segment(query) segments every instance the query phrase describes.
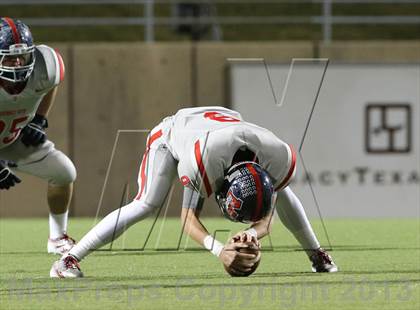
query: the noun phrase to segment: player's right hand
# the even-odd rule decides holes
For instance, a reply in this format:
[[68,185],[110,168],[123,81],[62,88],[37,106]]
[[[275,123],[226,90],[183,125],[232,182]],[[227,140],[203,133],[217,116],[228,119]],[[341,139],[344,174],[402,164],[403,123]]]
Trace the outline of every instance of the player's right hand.
[[225,267],[229,269],[238,274],[246,273],[252,270],[252,268],[257,262],[260,258],[258,254],[244,253],[240,252],[241,249],[245,249],[250,248],[248,244],[241,242],[231,243],[226,244],[220,254],[219,258],[222,262]]
[[258,247],[259,247],[260,249],[261,245],[258,239],[254,236],[249,233],[250,232],[245,231],[241,231],[239,232],[233,236],[229,242],[232,243],[242,242],[243,243],[249,243],[247,242],[253,243]]
[[36,114],[29,124],[24,127],[20,135],[21,137],[21,142],[27,147],[31,146],[35,147],[42,144],[46,141],[46,136],[45,129],[48,128],[48,122],[45,116],[38,114]]
[[4,189],[8,189],[16,184],[21,182],[21,180],[9,169],[9,165],[11,167],[15,167],[17,166],[13,163],[9,163],[9,162],[4,160],[0,160],[0,190]]

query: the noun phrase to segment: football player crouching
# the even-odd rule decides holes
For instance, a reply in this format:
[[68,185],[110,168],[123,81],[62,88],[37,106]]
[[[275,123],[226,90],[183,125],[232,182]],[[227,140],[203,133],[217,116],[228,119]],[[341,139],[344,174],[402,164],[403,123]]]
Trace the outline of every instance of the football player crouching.
[[[185,233],[220,259],[226,269],[231,275],[244,276],[253,272],[258,264],[261,256],[258,241],[270,232],[274,204],[281,220],[286,227],[295,237],[310,258],[313,272],[334,272],[338,270],[331,258],[321,247],[306,216],[302,205],[288,185],[295,172],[296,155],[292,147],[281,140],[268,130],[243,120],[238,112],[222,107],[215,106],[182,109],[172,116],[166,118],[152,130],[148,138],[139,173],[139,190],[132,202],[112,212],[87,233],[69,253],[54,263],[50,271],[50,277],[83,277],[79,262],[91,252],[116,238],[132,225],[148,216],[152,211],[161,207],[171,188],[173,179],[177,175],[184,188],[181,217]],[[248,229],[235,235],[226,245],[214,239],[200,221],[199,216],[204,199],[214,195],[222,212],[229,220],[252,224]]]
[[62,255],[71,249],[75,243],[73,239],[67,235],[67,228],[68,208],[72,194],[73,183],[76,177],[76,170],[70,159],[54,147],[53,143],[46,138],[45,130],[48,126],[47,116],[54,102],[58,86],[64,78],[64,66],[63,61],[59,53],[46,45],[34,45],[32,36],[28,27],[20,21],[5,17],[0,19],[0,190],[7,190],[22,181],[14,174],[15,170],[41,178],[48,182],[47,198],[50,212],[49,217],[49,236],[46,250],[50,253]]

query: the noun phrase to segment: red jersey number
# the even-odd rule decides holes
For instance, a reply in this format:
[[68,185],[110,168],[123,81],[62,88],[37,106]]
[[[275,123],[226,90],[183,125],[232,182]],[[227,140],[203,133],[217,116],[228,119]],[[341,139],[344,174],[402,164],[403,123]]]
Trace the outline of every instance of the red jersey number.
[[223,122],[240,122],[240,120],[236,118],[232,117],[228,115],[223,114],[219,112],[207,112],[204,114],[204,118],[216,121]]
[[[9,129],[10,135],[3,138],[2,142],[5,144],[8,144],[14,141],[22,129],[24,127],[18,125],[26,121],[28,117],[26,116],[24,117],[18,118],[13,120],[11,125]],[[5,129],[6,125],[6,123],[5,122],[0,120],[0,135],[2,134]]]

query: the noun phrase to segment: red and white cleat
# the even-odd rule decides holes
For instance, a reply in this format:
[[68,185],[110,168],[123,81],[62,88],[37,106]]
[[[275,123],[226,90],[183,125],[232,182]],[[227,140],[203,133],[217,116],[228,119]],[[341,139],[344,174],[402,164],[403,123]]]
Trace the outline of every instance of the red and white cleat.
[[331,257],[326,251],[321,248],[318,249],[313,251],[313,254],[309,257],[312,263],[312,271],[315,272],[330,272],[330,273],[339,271],[337,266],[333,261]]
[[70,249],[77,243],[74,239],[70,237],[66,234],[62,235],[64,236],[54,239],[49,238],[47,247],[48,253],[56,254],[59,255],[63,255],[70,251]]
[[83,274],[80,268],[79,262],[78,261],[75,257],[71,255],[66,255],[68,256],[64,256],[59,260],[54,262],[51,268],[50,273],[50,277],[53,278],[79,278],[83,277]]

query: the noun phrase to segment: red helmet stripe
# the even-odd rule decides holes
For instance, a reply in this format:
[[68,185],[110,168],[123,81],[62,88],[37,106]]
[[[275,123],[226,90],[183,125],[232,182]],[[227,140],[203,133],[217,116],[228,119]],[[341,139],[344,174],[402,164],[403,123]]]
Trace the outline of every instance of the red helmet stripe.
[[202,156],[200,148],[200,143],[198,139],[195,144],[195,156],[198,168],[202,178],[208,196],[210,196],[212,194],[212,190],[206,171],[204,164],[202,160]]
[[145,171],[145,169],[148,159],[150,148],[153,142],[162,136],[162,130],[158,131],[152,135],[151,135],[146,144],[146,150],[143,156],[142,162],[140,168],[140,186],[139,191],[135,199],[138,200],[141,198],[145,185],[147,181],[147,177]]
[[16,26],[14,22],[11,18],[5,17],[4,19],[11,29],[12,30],[13,38],[15,42],[15,44],[21,43],[20,40],[19,34]]
[[260,177],[255,169],[252,165],[252,164],[248,163],[246,166],[252,175],[253,176],[256,187],[257,195],[257,204],[255,209],[251,218],[251,221],[257,221],[260,219],[262,208],[263,210],[263,193],[262,184],[260,178]]

